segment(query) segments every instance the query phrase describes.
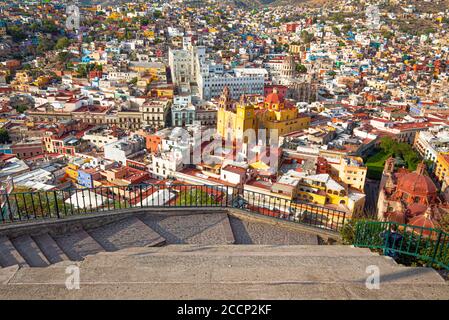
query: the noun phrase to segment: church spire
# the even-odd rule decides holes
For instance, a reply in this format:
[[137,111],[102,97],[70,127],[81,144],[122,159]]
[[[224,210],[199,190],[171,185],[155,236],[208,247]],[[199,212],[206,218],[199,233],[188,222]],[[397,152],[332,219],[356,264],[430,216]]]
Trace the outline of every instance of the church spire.
[[418,165],[415,171],[417,174],[422,175],[425,173],[426,167],[423,161],[421,161]]
[[222,94],[220,97],[219,103],[219,107],[225,109],[223,110],[227,110],[230,107],[231,103],[230,95],[230,91],[228,86],[225,86],[223,90]]

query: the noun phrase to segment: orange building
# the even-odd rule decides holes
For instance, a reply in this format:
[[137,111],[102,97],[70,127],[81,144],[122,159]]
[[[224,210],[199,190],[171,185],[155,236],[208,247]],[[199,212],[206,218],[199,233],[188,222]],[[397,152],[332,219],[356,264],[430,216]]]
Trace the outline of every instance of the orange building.
[[386,162],[380,186],[378,205],[378,216],[380,220],[392,221],[400,223],[406,223],[418,226],[424,226],[420,223],[436,223],[441,217],[435,214],[433,208],[441,204],[441,200],[438,195],[438,189],[428,175],[425,174],[425,167],[424,163],[420,163],[415,171],[411,172],[402,168],[395,171],[395,158],[389,158]]

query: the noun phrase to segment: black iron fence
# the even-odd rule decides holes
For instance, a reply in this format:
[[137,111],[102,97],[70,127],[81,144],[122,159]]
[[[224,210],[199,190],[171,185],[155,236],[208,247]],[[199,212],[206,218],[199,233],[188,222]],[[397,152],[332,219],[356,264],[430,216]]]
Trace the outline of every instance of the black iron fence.
[[285,197],[279,197],[227,186],[199,185],[154,185],[141,184],[137,185],[102,187],[83,189],[57,190],[1,194],[1,222],[5,224],[40,219],[59,218],[135,208],[174,207],[184,208],[189,207],[212,207],[235,208],[263,215],[332,231],[339,231],[344,224],[346,216],[345,212],[308,203],[292,200]]
[[354,242],[354,246],[367,248],[381,250],[383,254],[399,259],[406,257],[412,257],[418,259],[418,261],[433,267],[435,266],[447,269],[449,270],[449,234],[439,229],[421,227],[393,222],[367,221],[362,220],[356,222],[356,229]]

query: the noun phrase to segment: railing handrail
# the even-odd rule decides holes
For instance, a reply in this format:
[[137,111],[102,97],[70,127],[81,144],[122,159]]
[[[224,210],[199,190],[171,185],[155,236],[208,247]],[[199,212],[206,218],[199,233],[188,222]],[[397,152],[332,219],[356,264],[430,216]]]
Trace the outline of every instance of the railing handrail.
[[[382,249],[384,254],[397,258],[401,255],[411,256],[424,261],[430,266],[437,265],[449,270],[449,233],[440,229],[399,223],[391,221],[380,221],[360,220],[356,222],[354,246],[375,249]],[[393,233],[397,236],[392,237]]]
[[437,228],[432,228],[421,226],[412,225],[408,224],[399,223],[394,221],[381,221],[366,219],[361,219],[357,222],[360,222],[378,224],[395,225],[399,227],[407,228],[420,229],[428,231],[440,231],[445,234],[449,236],[449,234],[442,230]]
[[[153,184],[141,183],[124,186],[99,186],[91,188],[71,188],[63,190],[33,191],[25,191],[0,194],[2,212],[0,217],[2,223],[13,223],[19,221],[49,218],[60,218],[71,215],[90,214],[121,209],[139,207],[225,207],[238,208],[255,213],[300,223],[336,232],[341,228],[346,220],[346,212],[295,199],[290,199],[227,185],[198,185],[178,183],[166,184]],[[159,190],[168,190],[170,193],[154,193]],[[199,191],[192,194],[193,189]],[[172,192],[178,193],[174,196]]]

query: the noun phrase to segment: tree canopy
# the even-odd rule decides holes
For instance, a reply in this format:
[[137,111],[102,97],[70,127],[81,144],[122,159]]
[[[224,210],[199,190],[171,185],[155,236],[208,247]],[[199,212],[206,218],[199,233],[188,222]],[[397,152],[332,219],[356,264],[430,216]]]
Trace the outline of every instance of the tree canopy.
[[416,153],[408,143],[398,142],[389,137],[382,137],[380,144],[381,149],[386,153],[393,155],[395,157],[399,157],[403,159],[407,163],[407,167],[412,170],[414,170],[419,162],[421,160]]
[[0,131],[0,143],[5,144],[5,143],[9,143],[10,141],[9,133],[8,132],[5,128],[1,128]]
[[64,49],[68,47],[70,43],[69,39],[66,37],[62,37],[57,40],[55,47],[56,50]]

